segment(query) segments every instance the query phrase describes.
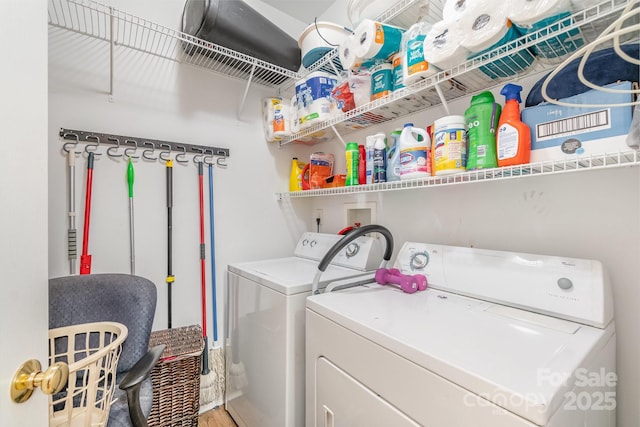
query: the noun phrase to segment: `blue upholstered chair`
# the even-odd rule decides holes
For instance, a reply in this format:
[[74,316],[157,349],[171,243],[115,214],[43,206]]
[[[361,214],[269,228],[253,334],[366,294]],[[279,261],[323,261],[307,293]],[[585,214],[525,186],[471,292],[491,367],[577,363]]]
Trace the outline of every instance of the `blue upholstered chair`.
[[148,346],[156,305],[157,292],[154,283],[144,278],[125,274],[92,274],[49,279],[49,329],[90,322],[111,321],[121,323],[128,327],[128,336],[123,345],[122,352],[118,363],[116,381],[118,385],[114,393],[114,402],[111,407],[108,427],[147,426],[146,419],[152,407],[152,388],[149,374],[161,355],[164,346],[156,347],[148,352]]

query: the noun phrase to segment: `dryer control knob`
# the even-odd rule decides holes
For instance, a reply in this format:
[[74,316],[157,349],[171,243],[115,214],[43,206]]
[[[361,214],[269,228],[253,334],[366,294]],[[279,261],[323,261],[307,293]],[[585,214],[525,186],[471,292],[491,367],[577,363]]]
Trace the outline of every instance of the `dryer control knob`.
[[422,270],[428,265],[429,261],[429,256],[427,252],[422,252],[416,253],[411,256],[410,262],[410,266],[412,270]]
[[358,243],[355,242],[348,244],[345,251],[348,258],[355,256],[359,251],[360,247]]
[[317,242],[316,240],[312,240],[310,243],[310,247],[312,247],[316,246]]
[[560,288],[564,290],[568,290],[572,288],[573,286],[573,284],[571,280],[567,278],[563,277],[558,279],[557,283]]

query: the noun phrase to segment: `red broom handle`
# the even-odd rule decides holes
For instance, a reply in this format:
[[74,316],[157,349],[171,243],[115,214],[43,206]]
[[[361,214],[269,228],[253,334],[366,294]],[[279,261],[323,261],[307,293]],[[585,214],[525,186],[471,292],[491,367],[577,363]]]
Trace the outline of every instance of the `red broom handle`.
[[200,253],[201,275],[201,300],[202,320],[203,336],[207,337],[206,307],[206,283],[205,248],[204,217],[204,204],[203,167],[203,163],[200,162],[198,167],[199,177],[199,196],[200,230]]
[[91,265],[92,257],[88,253],[90,217],[92,190],[93,169],[94,153],[90,152],[88,156],[87,169],[87,178],[85,202],[84,222],[83,231],[83,241],[81,258],[80,269],[80,274],[82,275],[91,273]]

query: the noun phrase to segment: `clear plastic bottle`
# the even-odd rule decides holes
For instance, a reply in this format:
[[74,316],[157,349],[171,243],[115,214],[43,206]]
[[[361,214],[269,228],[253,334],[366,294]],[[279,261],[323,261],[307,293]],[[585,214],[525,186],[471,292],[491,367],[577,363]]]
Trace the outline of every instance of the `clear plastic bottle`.
[[366,164],[366,184],[374,184],[374,165],[373,161],[374,155],[374,149],[375,141],[374,136],[367,136],[365,140]]

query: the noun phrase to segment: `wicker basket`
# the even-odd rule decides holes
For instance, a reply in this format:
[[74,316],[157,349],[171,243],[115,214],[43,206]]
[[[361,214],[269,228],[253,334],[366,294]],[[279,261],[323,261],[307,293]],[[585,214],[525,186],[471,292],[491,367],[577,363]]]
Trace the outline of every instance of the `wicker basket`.
[[69,376],[67,389],[49,397],[49,423],[50,427],[61,426],[103,426],[107,424],[112,397],[115,386],[116,370],[121,351],[122,344],[127,336],[128,331],[126,326],[116,322],[97,322],[70,326],[49,330],[49,364],[61,361],[69,364]]
[[148,421],[149,427],[162,426],[190,426],[197,427],[198,423],[201,367],[201,359],[204,343],[202,336],[202,328],[198,325],[155,331],[151,333],[149,347],[165,343],[166,347],[159,362],[153,370],[151,376],[153,387],[153,402]]

